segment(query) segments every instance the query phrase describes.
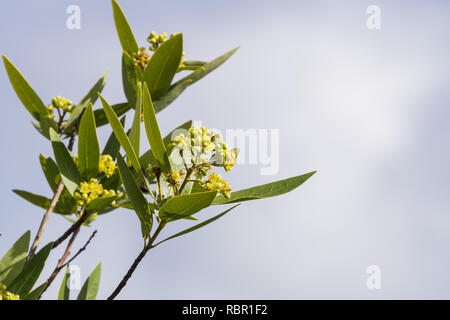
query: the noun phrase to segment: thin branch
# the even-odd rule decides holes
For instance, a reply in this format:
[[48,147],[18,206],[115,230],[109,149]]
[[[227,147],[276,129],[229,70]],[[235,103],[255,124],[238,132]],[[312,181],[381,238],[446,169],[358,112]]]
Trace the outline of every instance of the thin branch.
[[77,258],[85,249],[86,251],[87,246],[89,245],[91,241],[95,236],[97,232],[97,230],[95,230],[90,237],[83,247],[79,249],[79,251],[70,259],[64,265],[60,267],[60,270],[64,268]]
[[60,196],[62,193],[64,189],[64,184],[62,180],[61,180],[58,185],[56,190],[51,201],[51,203],[49,207],[46,211],[41,221],[39,228],[32,245],[26,260],[28,262],[34,255],[45,230],[45,227],[48,221],[50,216],[53,212],[55,208]]
[[158,226],[158,227],[153,236],[149,242],[143,249],[135,260],[130,268],[125,275],[122,280],[111,295],[106,299],[109,300],[113,300],[121,291],[126,285],[128,280],[130,279],[135,270],[146,254],[152,247],[153,249],[153,243],[156,239],[159,234],[166,224],[166,222],[161,222]]
[[54,241],[52,249],[55,249],[60,244],[84,223],[87,218],[88,214],[85,214],[85,209],[84,206],[80,212],[80,218],[76,223],[72,224],[70,228],[61,236],[56,240]]
[[[49,207],[44,214],[32,245],[26,259],[26,263],[28,263],[34,255],[39,244],[50,216],[53,212],[60,197],[64,189],[64,184],[61,178],[55,191],[53,196]],[[68,151],[72,151],[75,139],[75,130],[71,137],[68,146]]]
[[54,280],[58,274],[64,264],[65,261],[70,254],[70,252],[72,245],[76,238],[79,232],[80,228],[80,225],[73,233],[73,234],[67,245],[62,257],[60,258],[56,267],[49,278],[48,279],[45,287],[41,293],[40,297],[39,295],[39,300],[43,293],[44,293]]

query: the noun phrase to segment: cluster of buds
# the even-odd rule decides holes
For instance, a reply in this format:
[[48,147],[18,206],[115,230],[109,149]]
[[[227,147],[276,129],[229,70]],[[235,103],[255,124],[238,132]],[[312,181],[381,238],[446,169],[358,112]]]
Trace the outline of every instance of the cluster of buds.
[[[109,197],[116,196],[116,192],[113,190],[107,190],[103,188],[102,184],[99,183],[97,179],[93,178],[88,182],[83,182],[79,185],[77,190],[74,194],[74,198],[79,206],[85,206],[95,199],[105,197]],[[111,203],[114,207],[115,202]]]
[[60,96],[57,96],[52,99],[52,103],[47,107],[49,113],[52,117],[53,113],[54,109],[56,109],[59,113],[61,109],[64,113],[71,113],[73,110],[73,105],[72,101]]
[[[226,197],[230,196],[231,187],[227,181],[223,180],[219,174],[215,173],[207,173],[215,166],[222,166],[226,172],[230,171],[235,165],[238,153],[238,149],[233,149],[228,147],[219,134],[202,126],[198,127],[194,126],[189,129],[187,135],[181,134],[177,135],[173,140],[171,147],[176,147],[182,150],[189,150],[191,155],[191,165],[196,171],[196,177],[203,186],[209,190],[217,190]],[[206,181],[203,179],[208,176]]]
[[116,168],[116,165],[113,159],[110,155],[102,155],[100,156],[99,167],[99,173],[104,173],[108,178],[112,176],[115,172]]
[[201,184],[208,190],[216,190],[224,196],[228,198],[230,197],[231,188],[228,182],[222,179],[222,177],[217,173],[211,173],[208,177],[208,179]]
[[163,32],[162,34],[158,35],[155,31],[151,31],[151,32],[147,40],[151,45],[149,48],[149,50],[154,51],[163,43],[167,40],[167,33]]
[[140,48],[138,52],[134,54],[133,58],[132,63],[134,66],[135,67],[139,67],[143,69],[145,69],[148,64],[150,60],[150,53],[145,50],[147,49],[144,48]]
[[20,300],[20,296],[18,295],[16,295],[6,290],[7,289],[5,285],[1,284],[0,285],[0,300]]

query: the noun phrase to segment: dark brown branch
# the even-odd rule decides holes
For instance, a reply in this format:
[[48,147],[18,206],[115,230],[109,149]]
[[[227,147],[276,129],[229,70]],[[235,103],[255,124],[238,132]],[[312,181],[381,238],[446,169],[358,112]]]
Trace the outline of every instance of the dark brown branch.
[[76,238],[79,232],[80,228],[80,225],[73,233],[71,239],[70,239],[64,252],[62,257],[60,258],[56,267],[49,278],[48,279],[45,287],[41,293],[42,294],[39,296],[39,300],[42,295],[52,283],[58,274],[64,264],[65,261],[70,254],[70,252],[72,245]]
[[56,240],[54,241],[53,245],[53,249],[55,249],[60,244],[76,230],[80,228],[82,224],[86,221],[88,214],[85,214],[85,208],[83,208],[80,213],[81,216],[79,220],[75,223],[61,236]]
[[95,236],[97,232],[97,230],[95,230],[90,237],[83,247],[79,249],[79,251],[70,259],[65,264],[60,267],[60,270],[64,268],[77,258],[85,249],[86,251],[87,246],[89,245],[91,241]]
[[135,270],[146,254],[153,247],[152,245],[161,231],[165,226],[166,224],[165,222],[161,222],[158,227],[153,236],[149,242],[143,249],[135,260],[130,268],[125,275],[122,280],[111,295],[106,299],[109,300],[113,300],[121,291],[126,285],[128,280],[130,279]]

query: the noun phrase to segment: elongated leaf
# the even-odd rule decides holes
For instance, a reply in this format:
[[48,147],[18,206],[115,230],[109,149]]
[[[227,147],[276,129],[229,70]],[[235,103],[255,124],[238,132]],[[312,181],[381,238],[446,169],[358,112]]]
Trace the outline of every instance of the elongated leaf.
[[27,81],[19,71],[14,65],[6,56],[2,55],[3,61],[10,81],[18,97],[22,103],[25,107],[35,119],[39,121],[41,117],[46,117],[48,114],[47,108],[33,89]]
[[[24,199],[37,206],[44,209],[48,209],[51,203],[51,199],[46,197],[25,191],[21,190],[14,189],[12,191]],[[76,207],[76,203],[68,200],[69,199],[64,199],[60,198],[55,207],[54,212],[61,214],[70,214],[75,213]]]
[[228,209],[220,214],[213,217],[192,227],[180,232],[161,241],[154,245],[156,246],[171,239],[181,236],[194,231],[203,227],[215,221],[223,216],[229,212],[233,209],[239,206],[241,204],[238,204]]
[[80,122],[78,144],[78,163],[82,176],[86,181],[97,176],[99,167],[100,148],[97,136],[96,127],[92,106],[90,104],[86,109]]
[[143,74],[143,80],[146,82],[151,95],[156,100],[167,92],[180,64],[183,48],[183,37],[181,33],[172,37],[162,44],[153,54],[148,65]]
[[39,158],[41,166],[47,181],[50,187],[53,192],[56,191],[58,185],[60,180],[60,176],[58,168],[56,164],[53,159],[49,157],[47,158],[40,154]]
[[154,105],[155,113],[157,113],[161,111],[167,107],[170,104],[188,87],[192,84],[192,80],[187,80],[185,81],[172,86],[166,94],[158,99],[158,100],[154,102]]
[[115,0],[112,0],[113,11],[116,28],[119,38],[121,44],[124,51],[125,51],[131,56],[139,50],[138,45],[127,20],[122,10]]
[[129,104],[135,105],[137,95],[138,87],[138,80],[136,70],[132,63],[132,59],[128,53],[124,51],[122,58],[122,80],[124,92],[126,97]]
[[169,91],[164,95],[154,102],[155,112],[157,113],[164,109],[171,103],[188,87],[204,77],[217,68],[230,58],[237,50],[239,48],[235,48],[221,56],[203,65],[201,69],[195,71],[183,78],[176,82],[171,86]]
[[98,212],[104,209],[110,205],[117,197],[113,196],[114,197],[105,197],[94,199],[88,204],[86,209],[88,213]]
[[186,66],[195,66],[199,67],[203,66],[207,64],[207,62],[203,61],[184,60],[183,64]]
[[[116,159],[120,149],[120,144],[115,135],[113,131],[108,139],[106,144],[102,152],[103,155],[110,155],[113,159],[114,160]],[[122,127],[125,127],[126,116],[125,116],[120,119],[120,120]]]
[[30,238],[30,231],[27,231],[18,239],[0,261],[0,283],[1,283],[7,286],[14,280],[21,271],[25,262],[29,246]]
[[72,196],[80,183],[81,183],[82,179],[81,175],[69,152],[63,143],[60,138],[54,130],[50,129],[50,133],[52,144],[53,149],[56,161],[62,179],[68,191],[69,191]]
[[201,79],[221,65],[231,57],[239,48],[239,47],[236,48],[215,59],[201,66],[204,68],[193,72],[175,83],[174,86],[187,80],[191,80],[192,84],[196,82]]
[[39,126],[40,130],[39,130],[42,135],[48,139],[50,139],[49,131],[51,127],[54,131],[58,131],[58,125],[56,121],[49,117],[45,116],[42,116],[40,120],[40,124]]
[[131,129],[129,134],[129,138],[132,146],[137,156],[139,156],[140,152],[140,141],[141,129],[140,131],[141,126],[142,104],[142,90],[140,86],[139,87],[138,92],[137,103],[136,101],[135,113]]
[[159,213],[159,217],[163,220],[173,221],[190,216],[207,207],[210,206],[217,194],[217,191],[210,191],[206,192],[190,194],[175,196],[171,198],[160,208]]
[[58,300],[69,300],[70,298],[70,289],[68,285],[68,284],[70,281],[70,272],[69,265],[67,265],[65,273],[61,283],[58,295]]
[[15,279],[8,288],[9,291],[14,293],[20,296],[24,296],[28,294],[31,290],[38,279],[44,267],[47,258],[53,246],[53,241],[39,251],[24,267],[19,275]]
[[107,70],[103,75],[94,85],[89,91],[86,95],[74,108],[65,126],[64,133],[69,136],[73,131],[75,125],[82,113],[87,107],[90,104],[94,105],[98,98],[98,93],[101,93],[106,83],[106,79],[108,74]]
[[[108,123],[108,120],[105,113],[103,109],[98,109],[94,111],[94,115],[97,127],[103,126],[104,125]],[[121,104],[116,104],[111,106],[114,111],[118,117],[122,116],[124,114],[133,107],[132,106],[132,105],[128,103],[119,103]]]
[[277,196],[291,191],[301,185],[309,179],[316,171],[286,179],[250,188],[234,192],[232,192],[230,198],[228,198],[221,196],[214,200],[213,204],[225,204],[260,199]]
[[41,295],[47,284],[47,282],[45,282],[39,286],[31,292],[26,295],[22,300],[38,300],[38,299]]
[[115,112],[102,96],[100,96],[101,101],[106,115],[114,133],[117,139],[123,148],[127,156],[127,158],[135,168],[137,172],[140,172],[140,167],[139,160],[126,133]]
[[149,234],[152,226],[152,215],[150,211],[150,207],[141,190],[134,180],[132,173],[131,173],[121,155],[118,155],[118,165],[119,169],[126,192],[141,223],[145,230],[147,235]]
[[156,118],[156,117],[149,90],[148,89],[146,84],[144,82],[143,91],[143,105],[144,121],[146,132],[151,149],[153,154],[155,158],[160,164],[166,168],[170,167],[169,166],[166,150],[161,134]]
[[83,285],[77,298],[77,300],[95,300],[98,292],[100,282],[101,272],[101,263],[99,263],[94,269],[89,276]]

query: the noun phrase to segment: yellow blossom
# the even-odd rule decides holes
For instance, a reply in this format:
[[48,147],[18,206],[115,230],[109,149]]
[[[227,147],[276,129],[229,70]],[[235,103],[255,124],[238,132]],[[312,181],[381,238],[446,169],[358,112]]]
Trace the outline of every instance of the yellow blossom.
[[110,177],[114,174],[116,167],[116,165],[113,159],[110,155],[102,155],[100,156],[99,167],[99,173],[106,173],[104,174],[108,177]]
[[228,182],[222,179],[222,178],[219,174],[215,173],[211,173],[208,177],[208,181],[204,182],[204,187],[208,190],[216,190],[224,196],[228,198],[230,197],[231,188]]
[[103,185],[99,183],[97,179],[93,178],[88,182],[83,182],[78,186],[77,190],[74,194],[74,198],[79,206],[85,206],[95,199],[103,197],[107,197],[116,196],[116,192],[113,190],[109,190],[103,189]]

